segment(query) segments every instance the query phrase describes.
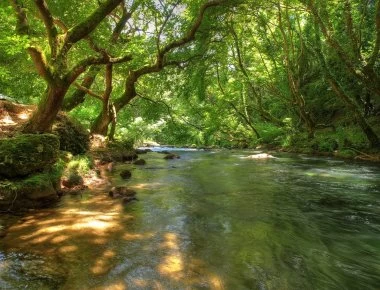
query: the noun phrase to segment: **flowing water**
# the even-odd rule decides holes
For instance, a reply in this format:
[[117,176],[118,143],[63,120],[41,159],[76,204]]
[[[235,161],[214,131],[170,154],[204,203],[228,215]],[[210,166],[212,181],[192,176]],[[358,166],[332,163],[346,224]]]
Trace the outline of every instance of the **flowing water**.
[[[380,289],[380,171],[378,165],[340,161],[334,159],[278,154],[276,159],[264,160],[252,160],[243,158],[252,153],[241,151],[219,151],[213,152],[181,151],[179,160],[163,160],[163,154],[152,152],[143,157],[148,161],[146,166],[119,165],[111,178],[113,183],[133,187],[138,193],[139,201],[125,205],[108,197],[105,189],[99,188],[80,196],[65,196],[56,208],[32,212],[25,216],[16,218],[0,217],[0,224],[6,220],[11,224],[6,237],[0,240],[0,289],[303,289]],[[122,181],[118,176],[119,170],[132,168],[133,177],[129,182]]]

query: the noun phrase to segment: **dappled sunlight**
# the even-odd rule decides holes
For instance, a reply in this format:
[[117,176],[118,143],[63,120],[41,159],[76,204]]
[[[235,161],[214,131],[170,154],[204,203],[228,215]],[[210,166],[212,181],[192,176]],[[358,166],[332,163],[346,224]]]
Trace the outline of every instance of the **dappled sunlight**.
[[95,290],[105,290],[103,289],[110,290],[127,290],[128,288],[123,281],[117,281],[105,286],[93,288]]
[[64,254],[74,252],[78,250],[78,247],[74,245],[66,245],[68,246],[63,246],[59,248],[59,252]]
[[184,263],[180,249],[179,244],[179,240],[177,234],[173,233],[166,233],[164,236],[164,240],[160,246],[162,248],[166,249],[167,253],[163,259],[162,263],[158,266],[158,270],[161,275],[167,276],[174,280],[181,280],[184,276]]
[[152,238],[154,235],[154,233],[139,234],[135,233],[126,233],[123,235],[123,239],[127,241],[130,241],[139,240]]
[[132,185],[131,184],[131,188],[136,189],[148,189],[157,188],[163,185],[161,184],[163,183],[153,182],[151,183],[140,183]]
[[[58,261],[68,261],[63,263],[70,263],[78,259],[86,261],[87,269],[79,270],[87,272],[91,275],[104,275],[115,266],[115,258],[118,254],[106,246],[111,242],[119,239],[124,240],[128,234],[124,227],[125,221],[130,220],[133,216],[123,213],[123,207],[118,200],[110,200],[105,194],[102,196],[95,195],[89,197],[85,200],[66,197],[64,201],[65,205],[53,210],[42,210],[20,219],[20,221],[9,228],[8,234],[2,241],[11,250],[23,252],[32,252],[43,255],[52,255]],[[108,289],[123,289],[115,285]],[[134,236],[136,234],[131,234],[130,238]],[[140,240],[146,236],[141,236]]]
[[97,258],[94,264],[91,268],[91,272],[96,275],[102,275],[108,272],[113,265],[111,262],[112,258],[117,254],[114,251],[110,250],[106,250],[99,258]]

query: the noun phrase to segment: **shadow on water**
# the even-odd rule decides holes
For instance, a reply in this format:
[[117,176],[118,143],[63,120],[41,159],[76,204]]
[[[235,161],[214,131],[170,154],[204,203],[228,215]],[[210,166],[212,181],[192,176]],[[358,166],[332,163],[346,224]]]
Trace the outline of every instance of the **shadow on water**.
[[[372,165],[348,163],[331,159],[281,155],[277,159],[256,161],[245,159],[249,152],[180,152],[181,159],[166,161],[157,153],[147,153],[147,166],[119,165],[111,178],[115,185],[127,185],[137,190],[139,201],[125,206],[117,200],[108,199],[105,189],[100,188],[81,196],[66,196],[57,208],[37,211],[15,219],[6,237],[0,240],[0,289],[307,289],[380,289],[380,255],[379,247],[380,221],[380,169]],[[126,168],[132,170],[133,178],[127,182],[119,179],[119,172]]]

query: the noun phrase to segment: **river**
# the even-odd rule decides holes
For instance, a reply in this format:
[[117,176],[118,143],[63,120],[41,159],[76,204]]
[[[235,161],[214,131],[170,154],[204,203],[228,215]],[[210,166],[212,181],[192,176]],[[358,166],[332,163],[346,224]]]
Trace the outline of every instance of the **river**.
[[[380,166],[372,164],[287,154],[273,154],[278,158],[267,160],[253,160],[244,158],[253,152],[244,151],[177,151],[182,159],[165,161],[162,154],[152,152],[142,156],[147,162],[146,166],[119,165],[111,177],[113,184],[132,186],[138,193],[138,201],[125,205],[108,197],[105,189],[101,188],[76,196],[65,196],[56,207],[32,212],[22,217],[0,217],[0,223],[11,223],[7,236],[0,240],[0,289],[238,289],[340,289],[380,289]],[[119,171],[132,168],[132,179],[127,181],[120,180]]]

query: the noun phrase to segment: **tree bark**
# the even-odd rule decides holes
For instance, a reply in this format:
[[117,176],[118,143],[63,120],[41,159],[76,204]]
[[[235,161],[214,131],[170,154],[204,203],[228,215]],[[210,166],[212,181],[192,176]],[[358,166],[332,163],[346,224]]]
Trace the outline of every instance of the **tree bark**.
[[69,87],[69,84],[49,84],[38,106],[37,110],[26,124],[22,131],[25,133],[40,133],[47,132],[51,131],[53,123],[60,109],[65,95]]
[[[72,110],[79,105],[83,103],[85,99],[86,94],[85,90],[77,89],[69,96],[64,99],[64,102],[62,108],[63,110],[68,112]],[[97,75],[101,68],[100,66],[92,66],[86,74],[81,84],[81,86],[87,89],[90,89],[95,80]]]

